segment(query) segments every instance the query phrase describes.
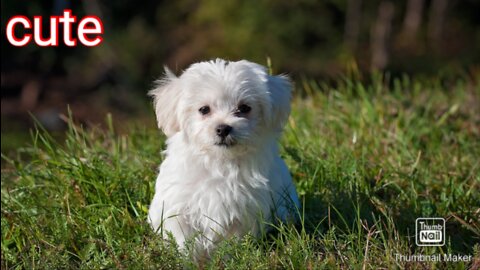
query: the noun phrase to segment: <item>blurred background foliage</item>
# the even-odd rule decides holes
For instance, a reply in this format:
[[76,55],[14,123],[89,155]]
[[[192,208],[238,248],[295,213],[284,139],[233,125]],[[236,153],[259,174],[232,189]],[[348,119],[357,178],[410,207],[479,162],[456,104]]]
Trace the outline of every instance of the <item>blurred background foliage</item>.
[[[123,126],[125,118],[152,122],[152,117],[139,117],[152,113],[146,95],[152,81],[162,74],[164,64],[178,73],[192,62],[219,57],[233,60],[244,59],[266,64],[268,58],[272,59],[274,71],[288,73],[296,80],[304,77],[332,82],[343,76],[353,76],[363,81],[373,71],[387,72],[392,76],[407,75],[422,76],[465,76],[476,81],[479,73],[480,53],[480,2],[475,0],[416,0],[396,1],[334,0],[324,1],[302,0],[241,0],[219,1],[210,0],[148,1],[101,1],[97,0],[73,1],[60,0],[44,1],[1,1],[2,40],[1,47],[1,77],[2,137],[8,130],[23,129],[31,125],[30,111],[47,129],[60,130],[64,127],[61,115],[66,113],[68,103],[78,121],[91,124],[102,123],[107,112],[113,112],[117,126]],[[25,47],[14,47],[7,42],[5,31],[6,23],[12,16],[23,15],[31,18],[35,15],[43,15],[44,36],[49,35],[48,18],[53,15],[60,15],[67,7],[79,18],[88,15],[97,15],[103,22],[105,28],[103,44],[94,48],[61,46],[45,48],[32,43]]]

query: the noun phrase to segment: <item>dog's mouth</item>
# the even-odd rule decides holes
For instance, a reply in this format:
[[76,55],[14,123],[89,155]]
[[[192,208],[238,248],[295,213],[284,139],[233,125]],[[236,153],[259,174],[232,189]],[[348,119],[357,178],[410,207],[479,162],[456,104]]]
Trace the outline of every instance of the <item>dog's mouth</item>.
[[234,146],[236,143],[236,141],[232,139],[223,139],[219,141],[214,143],[214,145],[221,147],[228,148]]
[[219,142],[215,143],[216,147],[217,146],[228,148],[231,147],[235,145],[235,143]]

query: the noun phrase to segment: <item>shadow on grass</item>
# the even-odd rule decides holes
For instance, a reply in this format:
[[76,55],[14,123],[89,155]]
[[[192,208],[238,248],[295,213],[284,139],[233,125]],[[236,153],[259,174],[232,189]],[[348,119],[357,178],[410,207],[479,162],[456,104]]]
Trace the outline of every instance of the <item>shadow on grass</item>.
[[[474,254],[474,245],[480,243],[480,236],[476,230],[458,218],[453,218],[452,210],[467,212],[474,216],[475,206],[461,203],[450,202],[451,207],[437,207],[441,204],[446,206],[450,203],[437,194],[432,194],[428,197],[420,194],[426,194],[425,190],[418,190],[418,185],[412,185],[413,181],[424,189],[422,176],[414,174],[404,175],[395,168],[391,168],[389,173],[396,176],[393,181],[382,181],[377,172],[383,170],[379,166],[370,164],[361,157],[355,157],[348,154],[344,157],[310,157],[303,155],[295,148],[285,147],[285,152],[297,165],[296,169],[292,170],[293,177],[300,186],[305,185],[304,194],[301,198],[303,202],[303,226],[308,234],[324,234],[334,228],[336,233],[346,236],[356,233],[367,233],[363,225],[372,226],[381,220],[376,229],[383,231],[391,238],[386,241],[397,242],[396,237],[408,245],[410,252],[415,253],[425,248],[415,246],[415,223],[417,218],[428,217],[438,217],[446,219],[446,245],[440,249],[451,253]],[[446,182],[444,188],[450,188]]]
[[[347,234],[358,233],[358,230],[364,230],[361,223],[372,225],[376,223],[380,219],[383,221],[380,228],[376,228],[383,230],[391,230],[395,228],[396,232],[388,232],[392,235],[397,234],[404,240],[407,241],[412,253],[421,249],[415,245],[415,220],[420,217],[440,217],[445,218],[447,216],[435,212],[435,205],[430,205],[434,212],[431,216],[424,216],[421,208],[417,207],[411,202],[396,201],[397,194],[392,193],[374,194],[368,194],[356,191],[351,192],[347,192],[333,182],[329,182],[328,186],[324,187],[330,196],[323,196],[319,194],[307,194],[300,199],[305,203],[302,210],[304,214],[304,226],[307,233],[312,234],[318,233],[323,234],[335,227],[338,232]],[[473,248],[475,244],[479,242],[479,236],[464,226],[457,220],[453,218],[446,218],[446,245],[444,251],[463,254],[473,254]],[[378,203],[378,199],[383,200],[383,206]]]

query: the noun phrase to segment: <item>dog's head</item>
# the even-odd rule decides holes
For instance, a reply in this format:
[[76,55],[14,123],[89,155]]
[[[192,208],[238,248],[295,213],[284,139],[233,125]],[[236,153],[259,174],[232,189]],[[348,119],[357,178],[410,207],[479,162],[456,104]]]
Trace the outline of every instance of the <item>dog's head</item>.
[[181,76],[177,77],[166,68],[166,76],[157,82],[155,89],[151,90],[150,94],[154,99],[154,104],[158,125],[169,138],[181,131],[190,144],[203,151],[232,151],[254,149],[267,140],[277,138],[286,122],[290,112],[291,83],[286,76],[272,76],[268,74],[265,67],[245,60],[233,62],[218,59],[214,61],[196,63],[190,66]]

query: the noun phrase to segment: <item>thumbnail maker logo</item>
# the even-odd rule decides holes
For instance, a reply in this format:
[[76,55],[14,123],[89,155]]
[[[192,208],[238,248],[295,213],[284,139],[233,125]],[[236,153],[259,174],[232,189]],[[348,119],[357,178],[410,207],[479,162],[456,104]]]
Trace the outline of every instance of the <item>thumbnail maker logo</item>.
[[416,238],[416,246],[443,246],[445,243],[445,219],[441,218],[417,218],[415,226]]

